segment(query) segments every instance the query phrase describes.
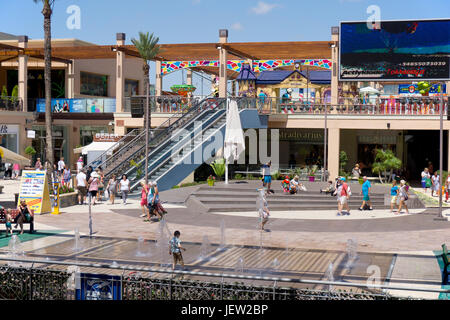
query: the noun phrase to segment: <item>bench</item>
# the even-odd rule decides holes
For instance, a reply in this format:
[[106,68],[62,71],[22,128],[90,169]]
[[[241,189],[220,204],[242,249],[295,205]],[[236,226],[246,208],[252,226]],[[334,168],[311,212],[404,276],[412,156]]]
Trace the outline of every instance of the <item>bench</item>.
[[443,253],[442,256],[444,264],[443,273],[443,283],[446,284],[448,280],[448,268],[450,264],[449,261],[448,257],[448,253],[447,248],[445,244],[442,244]]
[[[27,222],[28,221],[24,221],[23,224],[30,224],[29,234],[30,233],[34,233],[34,211],[32,210],[30,210],[31,217],[31,221]],[[0,208],[0,224],[6,224],[6,213],[7,209],[6,208],[2,208],[1,210]],[[20,214],[20,210],[18,209],[11,209],[11,216],[13,220],[14,221],[16,217]]]

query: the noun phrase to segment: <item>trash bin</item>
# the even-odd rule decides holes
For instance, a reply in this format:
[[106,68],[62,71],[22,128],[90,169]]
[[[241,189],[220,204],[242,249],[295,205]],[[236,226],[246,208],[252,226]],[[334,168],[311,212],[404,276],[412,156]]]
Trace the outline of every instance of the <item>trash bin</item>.
[[19,193],[15,193],[14,196],[15,194],[15,207],[17,207],[18,203]]

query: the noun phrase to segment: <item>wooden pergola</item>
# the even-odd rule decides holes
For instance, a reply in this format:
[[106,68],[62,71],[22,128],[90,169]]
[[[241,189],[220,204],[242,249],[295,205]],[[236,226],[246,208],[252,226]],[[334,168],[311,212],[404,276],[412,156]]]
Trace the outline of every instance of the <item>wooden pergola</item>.
[[[308,42],[242,42],[219,44],[221,43],[196,43],[174,44],[160,44],[161,54],[154,60],[167,61],[219,60],[219,47],[224,47],[227,51],[227,60],[239,60],[246,59],[253,60],[276,59],[307,59],[311,58],[320,59],[331,59],[331,50],[329,41],[310,41]],[[116,59],[116,51],[123,51],[127,57],[140,58],[138,51],[134,45],[88,45],[86,46],[58,47],[52,47],[52,60],[55,61],[70,64],[71,60],[82,59]],[[22,48],[0,43],[0,62],[17,59],[19,55],[26,55],[33,58],[39,59],[43,59],[44,55],[44,48]],[[211,74],[218,75],[218,68],[202,66],[195,69]],[[239,74],[231,70],[227,70],[228,79],[234,78]],[[311,66],[311,70],[316,69]]]

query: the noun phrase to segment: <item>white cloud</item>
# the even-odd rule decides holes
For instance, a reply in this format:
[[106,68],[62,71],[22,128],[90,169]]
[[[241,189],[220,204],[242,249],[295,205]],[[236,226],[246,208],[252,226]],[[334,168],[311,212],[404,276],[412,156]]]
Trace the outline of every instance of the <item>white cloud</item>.
[[243,25],[242,27],[241,23],[237,22],[235,24],[234,22],[231,26],[231,29],[236,30],[241,30],[243,29]]
[[257,6],[250,9],[254,12],[254,13],[258,15],[262,14],[266,14],[271,11],[275,8],[279,6],[278,4],[272,4],[266,3],[262,1],[259,1]]

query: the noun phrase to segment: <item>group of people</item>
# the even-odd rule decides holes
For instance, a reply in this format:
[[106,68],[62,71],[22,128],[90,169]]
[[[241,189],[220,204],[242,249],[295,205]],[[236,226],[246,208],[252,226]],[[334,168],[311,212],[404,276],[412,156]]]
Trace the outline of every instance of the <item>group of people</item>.
[[159,222],[161,220],[163,215],[167,213],[167,212],[163,207],[159,198],[159,193],[157,183],[156,181],[151,181],[147,184],[143,181],[141,181],[141,200],[140,204],[142,209],[142,213],[141,218],[145,218],[143,221],[150,222],[152,216],[157,216]]
[[20,234],[23,234],[23,223],[26,222],[30,222],[33,218],[25,200],[21,200],[19,204],[19,213],[14,219],[12,216],[12,209],[9,208],[5,210],[4,208],[0,206],[0,210],[5,212],[5,216],[6,236],[8,236],[13,233],[13,228],[12,223],[15,223],[14,229],[20,226]]
[[9,162],[5,162],[5,168],[4,179],[10,178],[11,179],[15,180],[19,177],[21,168],[20,169],[20,164],[16,163],[13,164]]
[[426,193],[429,187],[431,190],[431,196],[439,196],[439,193],[442,192],[443,196],[445,192],[445,202],[448,202],[449,193],[450,187],[450,174],[447,178],[443,183],[444,185],[441,191],[440,176],[437,170],[433,172],[435,173],[430,172],[430,168],[424,168],[421,174],[421,181],[422,187],[425,193]]
[[299,181],[299,176],[297,175],[292,179],[290,179],[289,176],[285,176],[285,178],[281,183],[282,189],[284,193],[295,194],[299,192],[300,190],[305,191],[307,191],[306,187],[300,182]]

